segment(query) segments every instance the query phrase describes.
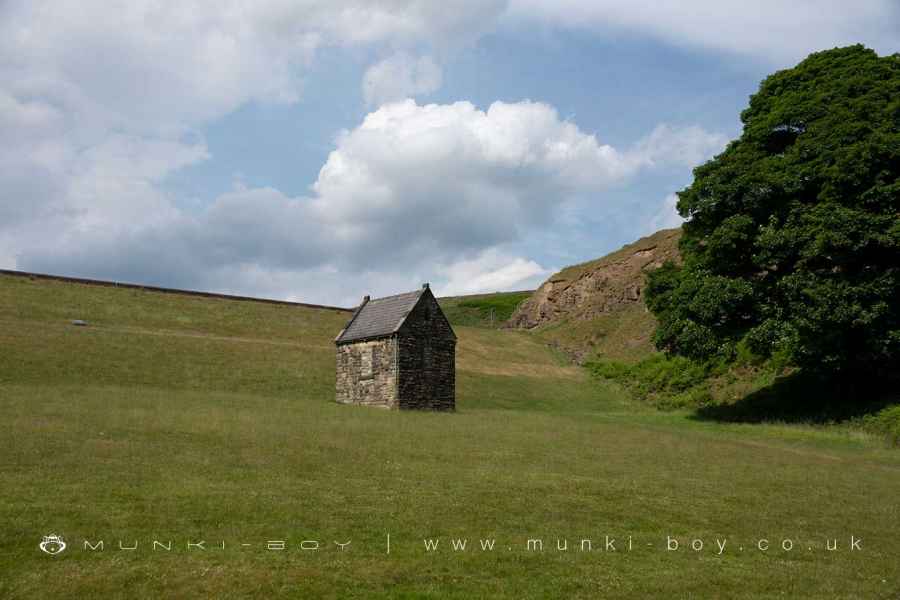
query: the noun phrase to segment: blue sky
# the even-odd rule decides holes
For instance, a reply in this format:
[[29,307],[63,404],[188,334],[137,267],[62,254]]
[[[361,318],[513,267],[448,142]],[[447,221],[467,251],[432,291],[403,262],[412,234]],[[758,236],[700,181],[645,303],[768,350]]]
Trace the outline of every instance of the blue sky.
[[677,225],[673,193],[691,182],[691,169],[709,158],[740,132],[739,113],[766,74],[795,64],[809,52],[860,41],[884,54],[900,51],[900,7],[895,1],[758,3],[661,1],[645,6],[610,0],[580,1],[338,2],[226,2],[215,11],[202,3],[7,2],[0,9],[0,134],[8,142],[0,153],[0,267],[349,305],[365,294],[393,294],[429,281],[442,294],[533,288],[557,268],[601,255],[656,229]]

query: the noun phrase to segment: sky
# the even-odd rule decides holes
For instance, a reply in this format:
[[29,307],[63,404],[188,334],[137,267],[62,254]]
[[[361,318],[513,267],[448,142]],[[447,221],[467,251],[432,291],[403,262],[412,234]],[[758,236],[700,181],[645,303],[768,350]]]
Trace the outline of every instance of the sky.
[[622,0],[225,0],[215,3],[185,0],[2,0],[0,12],[0,268],[347,306],[362,298],[414,290],[427,281],[439,296],[533,288],[563,266],[596,258],[661,228],[678,226],[675,192],[690,184],[692,169],[710,159],[741,133],[739,115],[763,78],[820,50],[862,42],[882,55],[900,52],[900,0],[660,0],[644,3]]

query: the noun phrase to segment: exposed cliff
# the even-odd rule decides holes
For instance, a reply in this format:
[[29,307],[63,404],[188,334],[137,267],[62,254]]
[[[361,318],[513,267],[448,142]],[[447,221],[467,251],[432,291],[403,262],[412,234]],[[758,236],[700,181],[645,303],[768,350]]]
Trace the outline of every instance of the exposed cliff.
[[668,260],[679,261],[678,242],[682,233],[680,228],[661,231],[630,244],[602,258],[566,268],[551,277],[527,300],[520,305],[509,321],[511,327],[536,328],[552,343],[580,361],[592,353],[626,358],[633,353],[645,354],[653,349],[649,345],[655,321],[643,305],[643,292],[646,273],[660,266]]

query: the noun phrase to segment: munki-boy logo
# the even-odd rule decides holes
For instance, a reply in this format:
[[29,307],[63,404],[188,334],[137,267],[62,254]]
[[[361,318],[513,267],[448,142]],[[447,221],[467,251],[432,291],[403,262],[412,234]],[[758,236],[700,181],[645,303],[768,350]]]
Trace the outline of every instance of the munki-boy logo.
[[66,548],[66,544],[61,536],[55,534],[51,534],[47,536],[44,536],[38,547],[44,552],[51,555],[56,555],[62,552]]
[[[634,539],[631,535],[620,537],[606,535],[598,538],[584,537],[570,538],[560,537],[499,540],[495,538],[429,538],[401,541],[399,545],[422,550],[419,541],[423,542],[425,553],[495,552],[560,553],[605,553],[629,554],[645,551],[662,551],[668,553],[711,553],[716,555],[752,553],[756,551],[766,553],[863,551],[863,540],[851,534],[847,543],[835,537],[822,539],[762,538],[738,540],[724,537],[686,539],[675,537]],[[278,540],[227,542],[223,539],[212,541],[189,539],[181,541],[155,539],[142,541],[135,538],[112,540],[94,539],[75,540],[75,551],[93,552],[150,550],[154,552],[166,551],[211,552],[230,550],[275,552],[298,551],[309,554],[331,551],[345,552],[351,549],[351,540],[329,542],[322,539]],[[44,537],[38,548],[45,553],[54,556],[64,551],[67,545],[60,535],[51,534]],[[399,543],[386,533],[381,550],[389,555]]]

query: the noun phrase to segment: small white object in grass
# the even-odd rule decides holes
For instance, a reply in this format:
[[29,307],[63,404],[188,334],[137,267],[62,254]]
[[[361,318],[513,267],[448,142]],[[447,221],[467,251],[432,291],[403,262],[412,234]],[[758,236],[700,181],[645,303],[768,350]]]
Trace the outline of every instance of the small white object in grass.
[[87,326],[87,322],[83,320],[79,319],[76,319],[72,321],[72,325],[77,326]]

